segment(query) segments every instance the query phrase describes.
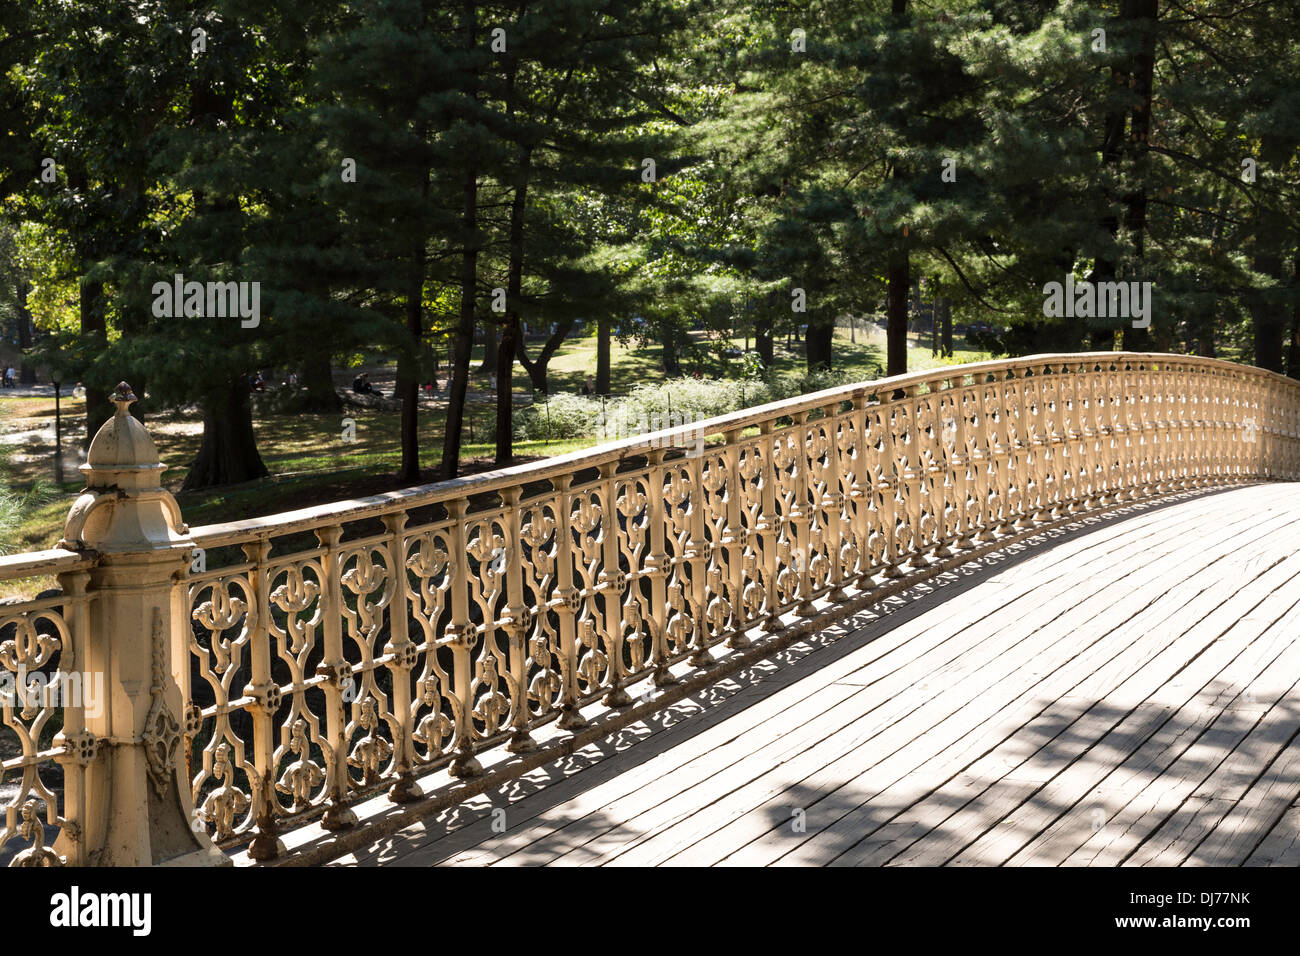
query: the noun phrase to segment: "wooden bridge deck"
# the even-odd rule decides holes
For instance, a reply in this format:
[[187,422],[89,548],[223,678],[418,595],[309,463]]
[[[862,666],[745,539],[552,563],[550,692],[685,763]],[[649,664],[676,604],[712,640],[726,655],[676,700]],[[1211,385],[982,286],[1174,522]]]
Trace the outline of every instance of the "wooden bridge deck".
[[1101,516],[984,557],[831,628],[769,660],[583,750],[340,860],[339,864],[497,864],[1128,865],[1300,865],[1300,484],[1263,484],[1186,495]]

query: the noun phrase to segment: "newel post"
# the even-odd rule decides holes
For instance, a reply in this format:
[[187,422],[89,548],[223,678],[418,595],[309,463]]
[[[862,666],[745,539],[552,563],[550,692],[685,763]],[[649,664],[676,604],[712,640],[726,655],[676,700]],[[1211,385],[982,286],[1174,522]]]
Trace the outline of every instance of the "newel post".
[[127,410],[136,397],[125,382],[111,396],[117,410],[92,439],[85,466],[86,487],[68,515],[61,547],[98,553],[98,563],[90,570],[86,672],[103,674],[104,705],[86,709],[85,729],[95,740],[97,756],[86,769],[86,813],[83,828],[86,862],[95,866],[222,865],[230,862],[193,823],[193,807],[182,764],[181,744],[186,728],[181,692],[173,675],[173,655],[186,652],[188,631],[182,579],[193,549],[174,498],[159,483],[164,468],[149,433]]

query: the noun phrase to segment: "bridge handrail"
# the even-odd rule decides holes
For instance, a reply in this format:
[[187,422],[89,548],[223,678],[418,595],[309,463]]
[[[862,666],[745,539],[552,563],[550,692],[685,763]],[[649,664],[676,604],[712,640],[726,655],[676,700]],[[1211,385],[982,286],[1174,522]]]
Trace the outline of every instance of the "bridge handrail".
[[821,409],[830,401],[847,401],[913,386],[950,382],[959,373],[964,378],[995,371],[1016,371],[1061,363],[1078,365],[1123,363],[1127,366],[1163,362],[1219,370],[1232,377],[1270,380],[1285,388],[1295,389],[1300,382],[1278,373],[1208,357],[1154,353],[1096,352],[1088,353],[1048,353],[911,372],[895,376],[842,385],[669,428],[637,434],[565,454],[460,478],[419,485],[384,494],[352,499],[245,520],[194,527],[191,533],[197,547],[219,547],[258,537],[315,529],[338,519],[371,517],[438,503],[457,497],[490,492],[522,482],[547,480],[553,476],[598,466],[602,462],[638,456],[655,447],[684,447],[700,435],[712,436],[733,428],[747,429],[771,418]]

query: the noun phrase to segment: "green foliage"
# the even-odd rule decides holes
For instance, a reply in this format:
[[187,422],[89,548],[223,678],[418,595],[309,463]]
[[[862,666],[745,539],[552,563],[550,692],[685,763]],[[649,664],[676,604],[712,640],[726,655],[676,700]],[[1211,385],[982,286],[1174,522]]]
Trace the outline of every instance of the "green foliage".
[[[0,8],[0,311],[9,323],[21,290],[60,375],[102,387],[142,375],[151,399],[230,409],[212,398],[260,366],[324,369],[367,355],[397,356],[407,384],[448,348],[464,296],[481,337],[504,323],[488,303],[496,289],[508,289],[507,313],[537,329],[607,315],[625,342],[658,343],[669,382],[614,402],[631,415],[710,412],[815,388],[824,379],[773,380],[746,356],[730,367],[745,385],[698,387],[674,377],[698,362],[726,368],[735,340],[798,334],[810,368],[840,365],[828,332],[844,314],[880,313],[887,275],[902,263],[952,303],[952,320],[1006,330],[972,336],[980,348],[1012,354],[1112,346],[1235,355],[1300,376],[1300,6],[1199,0],[1144,20],[1138,1],[958,0],[941,5],[885,0],[525,0],[507,5],[445,0],[378,0],[372,3],[221,0],[208,4],[32,0]],[[1042,316],[1043,285],[1069,274],[1152,281],[1158,309],[1149,331]],[[189,279],[261,282],[263,322],[254,330],[229,320],[156,318],[150,310],[152,283],[180,271]],[[573,435],[592,427],[587,403],[555,397],[548,426],[525,412],[517,428],[524,435]],[[493,51],[489,30],[505,23],[507,47]],[[206,31],[206,53],[190,48],[197,28]],[[54,183],[39,175],[44,158],[55,160]],[[1107,30],[1106,50],[1092,48],[1096,28]],[[355,183],[340,175],[346,160],[356,162]]]

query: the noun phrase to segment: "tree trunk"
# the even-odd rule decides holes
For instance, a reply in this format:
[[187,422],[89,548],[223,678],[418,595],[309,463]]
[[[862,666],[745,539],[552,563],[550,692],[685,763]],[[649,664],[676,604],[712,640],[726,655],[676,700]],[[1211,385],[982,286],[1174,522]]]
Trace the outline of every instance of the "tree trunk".
[[[1255,346],[1254,364],[1259,368],[1281,373],[1284,372],[1283,355],[1283,344],[1285,336],[1286,322],[1277,303],[1268,297],[1257,303],[1253,310]],[[1264,272],[1269,265],[1280,261],[1270,257],[1256,258],[1255,267],[1257,271]]]
[[[81,281],[79,292],[80,328],[83,339],[94,343],[92,347],[95,352],[102,352],[107,343],[104,287],[102,282]],[[83,371],[83,385],[85,389],[86,417],[86,450],[99,428],[111,417],[112,412],[108,398],[109,390],[99,383],[99,371],[92,368]]]
[[342,402],[335,387],[332,374],[331,355],[327,352],[312,352],[304,356],[301,369],[301,383],[306,393],[302,408],[306,412],[326,414],[337,413],[342,410]]
[[501,328],[496,322],[484,320],[484,357],[478,369],[476,374],[489,374],[496,371],[498,366],[499,338]]
[[612,324],[607,316],[602,316],[597,322],[597,360],[595,390],[598,394],[609,395],[611,388],[611,346]]
[[[1148,201],[1147,178],[1149,173],[1148,144],[1151,121],[1156,19],[1158,12],[1158,0],[1126,0],[1128,18],[1143,21],[1143,35],[1134,58],[1133,84],[1138,101],[1133,108],[1130,119],[1130,144],[1133,151],[1132,166],[1137,187],[1125,197],[1127,231],[1134,237],[1135,253],[1139,263],[1143,258]],[[1125,349],[1129,351],[1150,351],[1152,340],[1150,329],[1136,329],[1127,321],[1123,332]]]
[[19,277],[18,284],[17,322],[19,345],[21,352],[19,367],[19,383],[23,385],[35,385],[37,380],[35,366],[28,360],[27,352],[33,345],[33,323],[31,314],[27,304],[31,289],[30,285],[25,278]]
[[253,428],[249,386],[246,378],[240,374],[222,388],[204,397],[202,402],[204,431],[201,446],[182,487],[186,490],[241,483],[267,476],[268,471],[259,454]]
[[823,319],[809,322],[805,335],[806,368],[809,372],[831,370],[833,363],[833,339],[834,327],[833,320]]
[[[1283,256],[1289,224],[1284,215],[1262,203],[1257,209],[1252,252],[1252,264],[1255,271],[1276,280],[1278,288],[1271,290],[1255,290],[1251,297],[1251,313],[1254,327],[1255,353],[1254,363],[1257,367],[1280,373],[1284,372],[1283,346],[1290,317],[1285,306],[1285,287],[1289,278]],[[1283,165],[1287,152],[1283,141],[1277,134],[1266,134],[1261,141],[1261,163]]]
[[454,333],[450,359],[451,369],[441,475],[444,481],[456,477],[458,470],[475,321],[474,317],[476,284],[477,242],[474,236],[477,214],[477,184],[476,169],[471,169],[467,176],[464,187],[463,227],[466,245],[462,257],[461,298],[459,321]]
[[954,355],[952,322],[951,315],[951,299],[944,298],[936,300],[935,309],[941,311],[941,326],[942,330],[941,339],[942,356],[949,359]]
[[574,319],[570,318],[556,324],[556,331],[547,338],[536,361],[531,360],[527,353],[526,343],[522,334],[518,336],[516,354],[517,358],[528,374],[534,391],[543,395],[549,394],[548,370],[549,362],[574,326]]
[[[1124,111],[1118,109],[1106,116],[1102,152],[1102,169],[1108,167],[1117,174],[1121,163],[1123,144],[1128,118]],[[1114,349],[1116,329],[1093,326],[1089,330],[1089,348],[1094,351],[1109,351]],[[1088,279],[1094,282],[1114,281],[1116,274],[1116,264],[1112,260],[1098,258]],[[1112,84],[1118,88],[1127,88],[1130,81],[1130,74],[1121,68],[1112,68]],[[1118,235],[1120,223],[1118,216],[1108,213],[1102,217],[1101,224],[1113,237]],[[1134,16],[1133,0],[1125,0],[1120,15],[1121,19],[1131,20]],[[1109,209],[1113,197],[1107,186],[1103,200],[1104,206]]]
[[665,375],[670,378],[681,376],[680,359],[678,349],[677,327],[670,322],[664,325],[661,338],[662,342],[662,363]]
[[[1283,348],[1288,322],[1280,296],[1264,291],[1257,291],[1253,297],[1251,311],[1254,336],[1254,363],[1256,367],[1280,373],[1284,372]],[[1253,258],[1253,267],[1258,273],[1278,277],[1282,269],[1282,260],[1273,247],[1257,250]],[[1261,233],[1261,236],[1282,235],[1278,233]]]
[[[421,235],[412,251],[412,262],[405,310],[408,340],[398,359],[396,392],[401,402],[400,440],[401,446],[401,464],[398,476],[400,481],[418,483],[420,476],[418,422],[421,344],[423,337],[423,293],[425,274],[425,253],[423,237]],[[427,171],[423,174],[422,197],[427,200],[429,184]]]
[[[440,475],[445,481],[457,476],[458,472],[475,321],[475,302],[479,240],[477,236],[477,165],[471,157],[468,161],[463,185],[462,216],[463,246],[459,319],[454,332],[450,358],[450,376],[447,413]],[[472,50],[476,44],[477,8],[473,0],[465,0],[465,50]]]
[[904,250],[897,253],[888,271],[887,288],[887,376],[901,375],[907,371],[907,339],[908,297],[910,281],[910,263],[908,253]]
[[522,276],[524,261],[524,221],[527,205],[527,193],[531,160],[531,148],[523,147],[521,151],[517,185],[512,200],[510,224],[506,322],[502,328],[497,368],[497,409],[495,444],[495,463],[503,467],[513,463],[513,393],[512,384],[515,356],[523,341],[519,311],[519,302],[522,295]]
[[502,331],[497,372],[496,430],[495,441],[495,464],[502,466],[513,464],[513,396],[512,381],[516,351],[522,338],[518,312],[512,308],[508,312]]
[[765,315],[755,321],[755,348],[765,370],[772,366],[774,354],[773,324],[770,315]]
[[[1213,358],[1217,357],[1215,333],[1216,316],[1205,311],[1199,311],[1189,322],[1195,341],[1195,355]],[[1229,206],[1228,190],[1221,186],[1217,190],[1216,206],[1218,213],[1212,227],[1210,241],[1210,252],[1217,255],[1225,230]]]

